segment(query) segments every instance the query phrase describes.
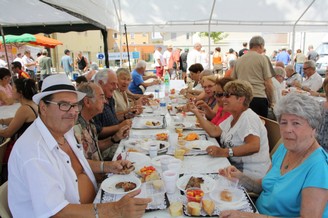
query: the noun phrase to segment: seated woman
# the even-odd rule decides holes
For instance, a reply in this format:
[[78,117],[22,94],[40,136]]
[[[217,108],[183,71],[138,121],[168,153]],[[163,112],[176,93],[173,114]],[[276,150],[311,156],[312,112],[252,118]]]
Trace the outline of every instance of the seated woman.
[[[236,166],[240,170],[250,177],[258,179],[263,177],[269,168],[271,163],[269,155],[269,148],[266,128],[265,128],[258,115],[249,108],[249,104],[253,97],[252,87],[249,82],[245,81],[236,80],[227,83],[224,87],[223,100],[223,110],[232,114],[220,124],[214,127],[215,131],[211,132],[210,136],[215,137],[220,137],[220,141],[221,147],[217,146],[210,146],[206,149],[209,155],[216,157],[228,157],[232,165]],[[206,119],[201,119],[201,115],[196,106],[190,106],[189,107],[191,111],[195,113],[201,125],[206,125]]]
[[[196,107],[201,107],[205,114],[208,120],[205,120],[205,125],[200,124],[200,125],[209,135],[213,135],[217,131],[214,125],[217,126],[228,117],[230,116],[230,113],[223,110],[223,104],[222,100],[223,94],[223,88],[225,85],[227,83],[234,80],[235,79],[229,78],[222,78],[216,80],[216,84],[215,88],[214,95],[217,101],[217,112],[216,112],[209,107],[204,101],[200,101],[196,102]],[[201,117],[197,117],[198,119],[202,119]],[[187,109],[189,105],[188,103],[187,107]],[[210,120],[212,121],[207,121]]]
[[195,95],[199,95],[203,90],[201,83],[200,75],[203,70],[204,72],[204,70],[203,66],[199,63],[198,63],[191,65],[188,69],[190,73],[189,76],[192,81],[193,82],[189,83],[187,88],[183,89],[180,90],[180,94],[185,95],[190,94]]
[[328,217],[328,155],[315,139],[316,129],[320,124],[322,118],[320,113],[316,113],[321,109],[319,103],[312,98],[301,94],[291,93],[284,97],[276,106],[275,110],[280,126],[280,131],[283,142],[273,155],[271,168],[262,180],[253,180],[249,178],[232,166],[218,170],[220,174],[228,178],[238,178],[240,183],[249,191],[261,193],[256,203],[256,206],[260,214],[249,213],[237,211],[222,211],[219,217],[264,217]]
[[328,78],[326,77],[323,83],[323,89],[325,93],[325,95],[326,101],[321,102],[322,120],[321,124],[318,129],[317,134],[317,138],[320,145],[324,148],[327,153],[328,151]]
[[116,114],[119,120],[127,119],[132,118],[136,115],[142,113],[142,104],[144,101],[145,103],[147,98],[139,98],[139,100],[135,101],[131,101],[131,99],[129,98],[127,93],[129,85],[131,81],[131,75],[127,68],[119,68],[116,72],[118,80],[118,87],[114,92],[113,97],[115,100],[115,108]]
[[36,104],[32,100],[33,95],[37,93],[37,88],[34,80],[30,79],[18,79],[14,81],[13,92],[13,97],[20,102],[21,105],[16,112],[15,116],[13,118],[1,119],[0,124],[9,126],[6,129],[0,130],[0,136],[7,138],[11,137],[11,142],[9,143],[5,154],[4,160],[5,164],[7,162],[12,148],[15,142],[25,131],[33,122],[36,118],[38,114],[38,108]]
[[10,105],[14,103],[13,94],[12,88],[10,84],[11,78],[11,74],[9,70],[5,68],[0,68],[0,106],[3,105]]

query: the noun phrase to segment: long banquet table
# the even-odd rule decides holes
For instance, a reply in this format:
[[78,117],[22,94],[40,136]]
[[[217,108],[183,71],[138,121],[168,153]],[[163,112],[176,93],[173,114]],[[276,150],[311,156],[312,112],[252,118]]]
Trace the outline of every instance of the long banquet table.
[[[230,163],[227,158],[214,158],[207,155],[185,156],[180,170],[180,174],[210,174],[217,173],[218,169],[226,167],[230,165]],[[167,126],[165,129],[157,130],[152,129],[148,130],[148,129],[139,130],[135,129],[131,129],[130,136],[139,134],[146,135],[156,134],[158,132],[163,132],[163,130],[168,132],[169,136],[176,135],[174,125],[172,125],[174,118],[168,112],[165,116],[167,122]],[[161,98],[165,97],[165,91],[169,88],[164,85],[155,85],[147,88],[145,94],[155,94],[155,89],[159,89],[159,97]],[[164,209],[145,213],[144,217],[160,217],[162,218],[167,217],[171,217],[168,209]],[[169,89],[175,88],[177,94],[185,85],[183,80],[171,80]],[[179,189],[176,189],[176,192],[173,194],[167,194],[168,198],[171,203],[175,201],[183,201],[184,196],[181,195]],[[126,140],[122,140],[115,154],[114,159],[120,154],[124,154],[124,144]],[[210,142],[214,145],[218,145],[216,139],[206,136]],[[99,203],[101,196],[101,191],[99,191],[94,202]],[[204,135],[206,134],[204,130],[193,130],[193,132]],[[190,121],[191,120],[195,121],[195,116],[186,116],[186,120]],[[174,149],[175,145],[171,145],[168,150]]]

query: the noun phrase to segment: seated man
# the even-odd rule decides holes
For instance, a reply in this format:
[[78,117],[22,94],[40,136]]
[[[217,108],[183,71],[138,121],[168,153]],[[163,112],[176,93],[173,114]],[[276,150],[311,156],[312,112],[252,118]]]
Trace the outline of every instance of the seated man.
[[[118,85],[118,80],[115,72],[109,69],[103,69],[98,72],[95,76],[94,82],[99,85],[102,89],[105,95],[107,101],[104,105],[104,108],[102,113],[95,116],[94,119],[97,130],[98,136],[99,134],[99,139],[103,139],[114,135],[121,129],[126,126],[131,127],[132,123],[131,119],[119,120],[116,115],[115,106],[115,101],[113,97],[113,92],[117,89]],[[116,150],[117,146],[111,146],[107,153],[102,155],[108,156],[104,159],[111,160]],[[116,144],[120,141],[115,141]]]
[[143,94],[143,92],[141,88],[138,86],[142,85],[145,89],[146,87],[154,85],[159,84],[159,82],[158,80],[154,80],[151,82],[145,82],[145,80],[152,78],[157,79],[157,76],[155,75],[148,76],[144,76],[144,73],[146,69],[146,62],[142,60],[140,60],[137,64],[135,69],[132,72],[132,80],[129,86],[129,89],[132,93],[137,94]]
[[15,61],[11,63],[11,67],[13,72],[17,74],[18,74],[18,79],[22,78],[29,79],[30,77],[28,73],[22,70],[22,66],[20,62],[19,61]]
[[293,86],[294,86],[295,83],[301,83],[302,81],[302,77],[299,73],[295,72],[294,67],[291,65],[287,65],[285,69],[287,78],[286,80],[286,84],[288,87]]
[[316,71],[316,69],[315,62],[311,60],[307,60],[309,61],[305,61],[303,65],[304,74],[306,77],[302,84],[298,83],[295,83],[295,87],[297,87],[309,92],[310,91],[318,91],[322,86],[322,78]]
[[33,101],[39,105],[39,116],[17,141],[11,153],[8,166],[9,170],[8,189],[8,199],[10,210],[14,217],[103,217],[107,216],[114,217],[134,217],[142,215],[151,199],[132,198],[141,191],[131,192],[117,202],[98,204],[92,204],[97,192],[97,187],[94,173],[121,173],[124,166],[130,168],[132,164],[128,161],[106,162],[89,160],[85,159],[82,148],[75,139],[73,129],[79,110],[78,102],[86,95],[76,90],[65,74],[58,74],[45,78],[41,92],[33,96]]

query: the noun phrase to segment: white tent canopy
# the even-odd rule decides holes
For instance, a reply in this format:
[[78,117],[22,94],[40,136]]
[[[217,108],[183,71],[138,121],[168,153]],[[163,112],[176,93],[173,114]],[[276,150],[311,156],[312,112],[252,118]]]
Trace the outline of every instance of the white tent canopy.
[[126,24],[129,32],[189,32],[208,31],[209,23],[211,31],[240,32],[292,32],[295,24],[295,31],[318,31],[323,32],[328,30],[328,13],[323,9],[328,8],[328,0],[167,0],[163,1],[155,0],[91,0],[87,1],[71,0],[44,0],[42,1],[50,3],[88,17],[93,20],[104,25],[108,28],[119,30],[119,26]]

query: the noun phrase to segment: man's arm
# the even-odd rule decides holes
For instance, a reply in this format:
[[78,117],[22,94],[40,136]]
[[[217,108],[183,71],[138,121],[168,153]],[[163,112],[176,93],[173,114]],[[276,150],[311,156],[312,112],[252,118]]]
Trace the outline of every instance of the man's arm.
[[269,103],[269,107],[273,106],[276,102],[273,102],[274,98],[274,90],[271,78],[269,78],[265,80],[265,83],[264,81],[266,95]]

